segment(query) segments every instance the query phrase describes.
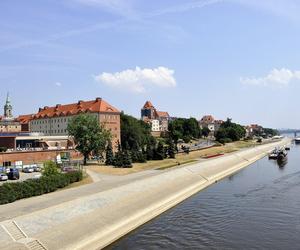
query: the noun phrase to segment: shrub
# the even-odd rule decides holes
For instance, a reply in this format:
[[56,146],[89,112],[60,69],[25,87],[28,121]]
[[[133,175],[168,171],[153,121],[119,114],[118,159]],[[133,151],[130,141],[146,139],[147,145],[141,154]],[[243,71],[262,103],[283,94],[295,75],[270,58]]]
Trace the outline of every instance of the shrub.
[[55,191],[60,188],[67,187],[70,183],[77,182],[82,180],[83,176],[81,171],[73,171],[75,172],[63,173],[58,173],[53,175],[45,176],[44,175],[38,179],[29,179],[25,181],[21,182],[9,183],[4,183],[0,188],[0,204],[4,204],[13,202],[20,199],[27,198]]
[[42,173],[43,176],[50,176],[59,174],[58,168],[57,164],[52,161],[47,161],[44,163],[44,167]]
[[223,144],[232,142],[233,141],[229,138],[222,138],[218,141]]

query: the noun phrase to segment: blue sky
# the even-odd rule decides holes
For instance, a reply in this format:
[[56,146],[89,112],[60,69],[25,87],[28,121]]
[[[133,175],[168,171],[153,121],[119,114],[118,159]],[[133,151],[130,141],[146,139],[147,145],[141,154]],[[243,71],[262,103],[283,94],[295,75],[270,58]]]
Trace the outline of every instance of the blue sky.
[[139,117],[141,106],[149,99],[160,110],[167,111],[174,116],[201,118],[205,114],[212,114],[218,119],[229,117],[242,124],[257,123],[266,126],[280,128],[285,127],[300,128],[299,104],[300,82],[300,2],[296,0],[170,0],[42,0],[0,0],[0,82],[1,86],[0,99],[4,103],[6,92],[10,91],[15,115],[36,112],[39,107],[73,102],[101,97],[124,112]]

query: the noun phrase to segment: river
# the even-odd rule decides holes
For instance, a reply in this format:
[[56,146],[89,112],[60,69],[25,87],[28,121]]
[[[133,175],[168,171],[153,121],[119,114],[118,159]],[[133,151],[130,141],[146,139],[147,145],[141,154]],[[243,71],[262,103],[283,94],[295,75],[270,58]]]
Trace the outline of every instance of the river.
[[165,249],[287,249],[300,249],[300,146],[293,145],[288,156],[288,163],[284,166],[278,166],[277,162],[266,157],[228,178],[224,179],[191,197],[158,217],[135,230],[110,246],[106,249],[128,249],[132,250]]

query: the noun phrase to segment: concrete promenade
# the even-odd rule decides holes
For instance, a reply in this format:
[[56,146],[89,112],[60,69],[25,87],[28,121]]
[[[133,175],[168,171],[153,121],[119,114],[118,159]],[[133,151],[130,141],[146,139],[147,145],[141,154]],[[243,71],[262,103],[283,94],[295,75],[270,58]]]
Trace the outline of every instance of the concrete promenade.
[[101,249],[134,229],[206,187],[225,177],[234,173],[263,157],[276,146],[289,144],[288,138],[284,140],[240,151],[221,157],[200,162],[195,164],[178,167],[162,171],[149,171],[121,177],[99,179],[99,182],[76,188],[19,201],[14,203],[0,206],[0,249]]

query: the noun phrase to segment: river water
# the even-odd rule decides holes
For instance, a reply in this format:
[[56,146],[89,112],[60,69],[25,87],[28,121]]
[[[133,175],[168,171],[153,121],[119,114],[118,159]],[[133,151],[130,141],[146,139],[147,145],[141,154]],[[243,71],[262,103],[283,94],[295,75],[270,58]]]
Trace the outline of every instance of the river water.
[[128,249],[132,250],[153,249],[279,249],[300,249],[300,146],[293,145],[288,156],[288,163],[284,166],[278,166],[277,162],[266,157],[230,177],[223,180],[211,186],[195,195],[124,237],[106,249]]

